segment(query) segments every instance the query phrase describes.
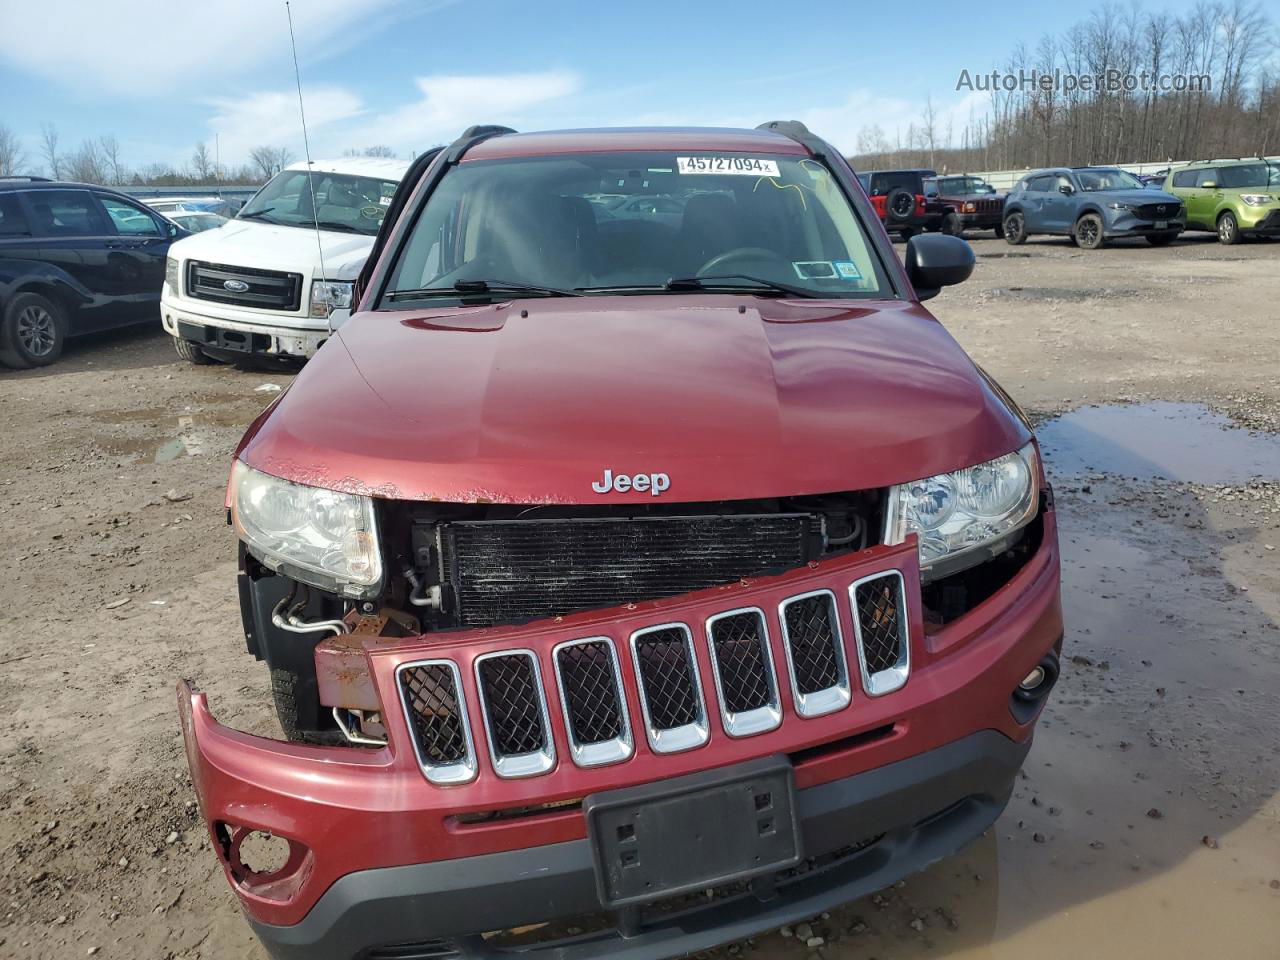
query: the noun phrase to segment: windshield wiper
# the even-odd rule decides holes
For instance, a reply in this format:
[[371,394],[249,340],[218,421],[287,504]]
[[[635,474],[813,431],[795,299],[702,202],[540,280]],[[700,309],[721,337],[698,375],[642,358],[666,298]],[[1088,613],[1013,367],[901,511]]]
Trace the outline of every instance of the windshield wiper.
[[269,222],[278,224],[280,222],[264,216],[276,208],[272,207],[267,207],[260,210],[254,211],[248,213],[242,212],[238,215],[237,219],[263,219]]
[[327,220],[316,222],[316,226],[321,229],[325,229],[344,232],[364,233],[366,232],[353,225],[347,223]]
[[[743,274],[671,278],[665,283],[664,288],[671,291],[713,289],[743,289],[743,284],[753,284],[768,291],[799,298],[821,298],[820,293],[785,283]],[[745,287],[753,292],[760,293],[760,289]]]
[[462,295],[466,296],[489,294],[497,295],[514,293],[558,297],[579,297],[585,295],[577,291],[532,284],[494,280],[458,280],[450,287],[424,288],[392,291],[388,296],[393,301],[413,299],[426,296],[439,295]]

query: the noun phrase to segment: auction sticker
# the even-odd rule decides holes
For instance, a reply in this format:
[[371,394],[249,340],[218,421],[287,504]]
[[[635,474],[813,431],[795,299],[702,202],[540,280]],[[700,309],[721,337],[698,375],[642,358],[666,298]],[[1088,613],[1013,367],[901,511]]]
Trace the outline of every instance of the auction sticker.
[[779,170],[777,162],[773,160],[740,156],[706,156],[704,157],[677,157],[677,166],[679,174],[723,174],[753,176],[779,177]]

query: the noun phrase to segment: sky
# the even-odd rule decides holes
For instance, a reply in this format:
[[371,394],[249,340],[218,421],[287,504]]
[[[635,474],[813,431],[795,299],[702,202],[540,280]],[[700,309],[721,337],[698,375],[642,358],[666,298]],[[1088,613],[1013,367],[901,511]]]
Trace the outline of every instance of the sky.
[[[799,119],[845,152],[855,151],[859,130],[877,123],[890,140],[920,118],[930,97],[942,132],[950,121],[957,135],[988,95],[956,90],[959,71],[990,72],[1020,40],[1032,48],[1045,31],[1057,32],[1088,15],[1089,6],[1038,9],[1018,0],[989,0],[965,5],[919,0],[907,7],[843,0],[809,5],[775,0],[609,2],[570,0],[291,0],[312,156],[318,158],[378,144],[404,157],[450,140],[472,123],[500,123],[523,130],[592,126],[667,125],[755,126],[770,119]],[[40,127],[52,122],[66,152],[88,137],[116,135],[126,165],[187,164],[198,141],[217,149],[223,166],[238,167],[255,145],[286,146],[301,158],[303,145],[284,0],[39,0],[0,0],[0,122],[22,137],[31,168],[40,164]],[[1192,0],[1173,0],[1160,5],[1179,13]]]

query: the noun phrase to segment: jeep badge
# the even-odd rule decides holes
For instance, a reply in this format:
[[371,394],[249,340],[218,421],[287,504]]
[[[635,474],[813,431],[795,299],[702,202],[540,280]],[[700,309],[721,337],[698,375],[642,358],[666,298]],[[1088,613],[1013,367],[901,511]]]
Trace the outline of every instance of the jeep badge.
[[651,496],[658,496],[670,487],[670,477],[664,473],[637,474],[633,476],[624,474],[614,475],[612,469],[605,469],[602,480],[596,481],[591,484],[593,491],[601,495],[610,492],[624,493],[629,491],[642,492],[649,492]]

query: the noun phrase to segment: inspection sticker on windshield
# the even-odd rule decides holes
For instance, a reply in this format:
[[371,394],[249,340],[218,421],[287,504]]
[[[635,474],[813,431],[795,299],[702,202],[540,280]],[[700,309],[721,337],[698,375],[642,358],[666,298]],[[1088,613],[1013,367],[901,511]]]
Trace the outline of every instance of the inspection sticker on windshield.
[[711,156],[709,157],[677,157],[677,165],[679,174],[721,174],[774,177],[780,176],[777,161],[756,158],[737,156]]

